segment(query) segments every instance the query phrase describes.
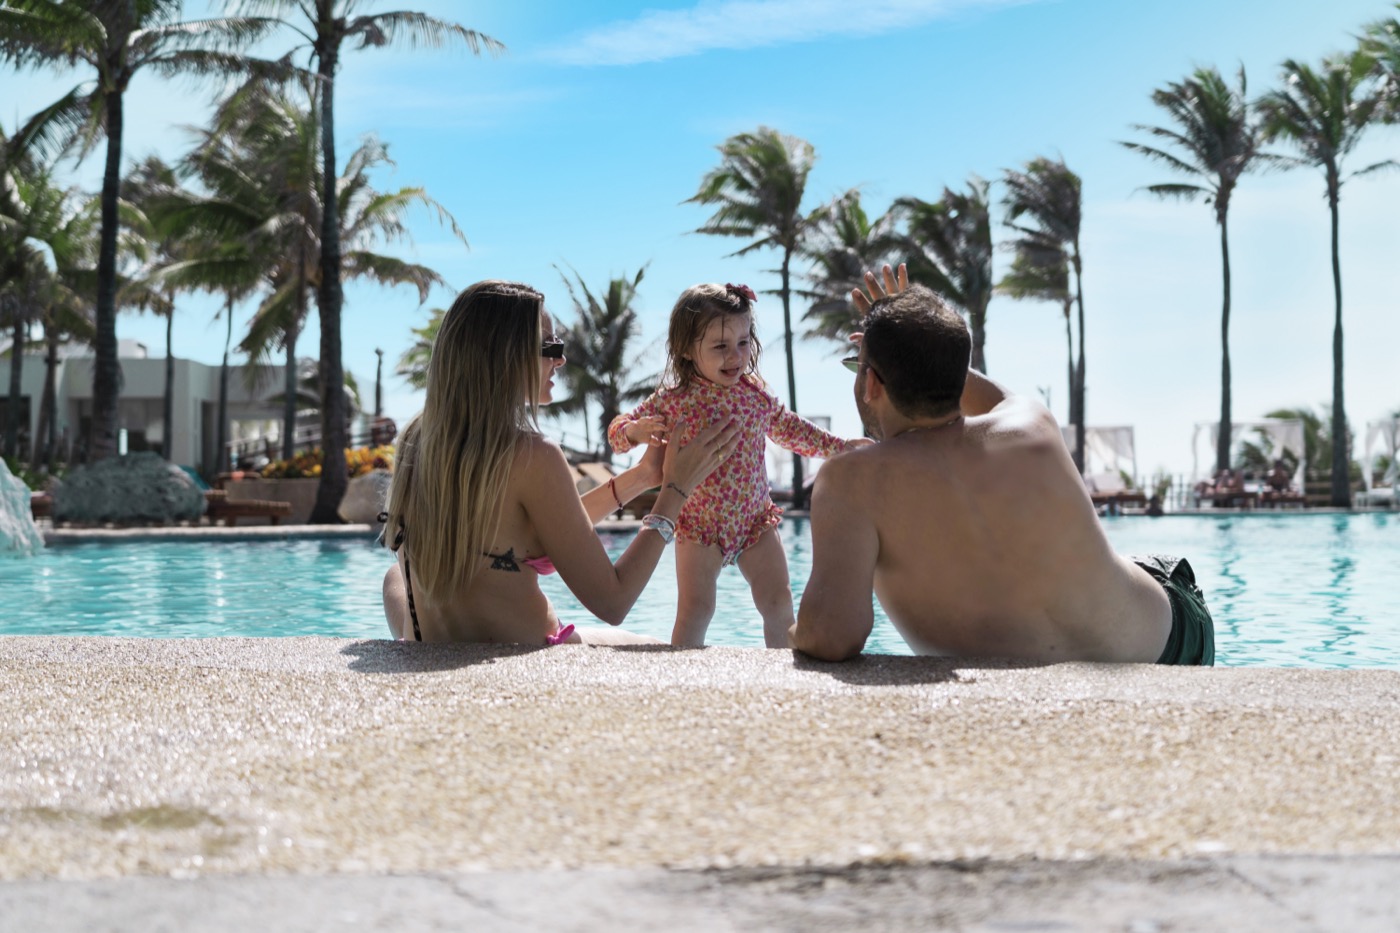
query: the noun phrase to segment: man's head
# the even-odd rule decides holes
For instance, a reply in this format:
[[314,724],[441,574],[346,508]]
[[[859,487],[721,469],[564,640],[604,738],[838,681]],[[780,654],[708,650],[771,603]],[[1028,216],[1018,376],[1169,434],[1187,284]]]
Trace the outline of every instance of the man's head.
[[[862,367],[878,377],[896,410],[906,418],[935,417],[957,411],[963,391],[971,352],[971,337],[963,318],[932,290],[920,285],[912,285],[905,291],[876,300],[864,321],[860,356]],[[862,384],[870,375],[863,372],[857,381],[857,403],[861,404]]]

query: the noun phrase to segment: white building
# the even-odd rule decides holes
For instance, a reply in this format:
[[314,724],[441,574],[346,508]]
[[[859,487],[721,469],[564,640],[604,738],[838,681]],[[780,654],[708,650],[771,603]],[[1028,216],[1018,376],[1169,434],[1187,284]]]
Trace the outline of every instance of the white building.
[[[217,421],[220,367],[175,358],[173,386],[172,461],[210,475],[227,468],[217,449],[218,439]],[[122,385],[119,397],[118,425],[126,452],[161,449],[166,427],[163,419],[166,358],[150,358],[144,345],[128,339],[118,343]],[[276,437],[280,432],[284,379],[282,366],[230,367],[228,394],[229,441],[265,436]],[[57,411],[55,433],[61,447],[82,448],[92,420],[92,348],[73,345],[61,348],[55,376]],[[21,370],[21,434],[27,438],[36,438],[45,377],[45,360],[42,348],[24,353]],[[8,356],[0,360],[0,439],[7,424],[11,365]]]

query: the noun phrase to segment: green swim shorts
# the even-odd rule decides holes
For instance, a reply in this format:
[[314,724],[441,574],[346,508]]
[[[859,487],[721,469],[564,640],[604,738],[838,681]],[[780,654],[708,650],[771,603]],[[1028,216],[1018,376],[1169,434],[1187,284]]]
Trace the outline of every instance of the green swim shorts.
[[1166,648],[1156,663],[1171,665],[1191,665],[1212,666],[1214,661],[1214,628],[1212,619],[1201,591],[1196,585],[1193,571],[1186,559],[1154,555],[1130,558],[1160,583],[1168,595],[1172,612],[1172,627]]

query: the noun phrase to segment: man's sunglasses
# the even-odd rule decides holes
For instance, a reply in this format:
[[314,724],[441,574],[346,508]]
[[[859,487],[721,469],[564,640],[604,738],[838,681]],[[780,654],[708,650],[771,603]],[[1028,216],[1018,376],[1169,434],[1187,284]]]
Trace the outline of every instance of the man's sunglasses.
[[547,340],[542,345],[540,353],[542,358],[553,360],[561,360],[565,358],[565,345],[563,341],[559,340]]
[[841,361],[842,365],[853,373],[859,373],[861,362],[858,355],[844,358]]

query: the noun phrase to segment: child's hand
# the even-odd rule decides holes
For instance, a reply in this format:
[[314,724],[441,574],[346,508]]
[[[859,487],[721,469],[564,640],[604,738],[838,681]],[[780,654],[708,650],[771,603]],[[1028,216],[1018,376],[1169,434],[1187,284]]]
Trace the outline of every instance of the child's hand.
[[659,446],[664,444],[669,433],[669,429],[664,418],[654,416],[639,419],[629,424],[626,430],[626,435],[629,441],[635,445],[646,444],[652,446]]

